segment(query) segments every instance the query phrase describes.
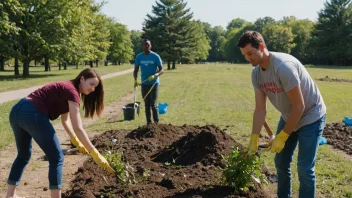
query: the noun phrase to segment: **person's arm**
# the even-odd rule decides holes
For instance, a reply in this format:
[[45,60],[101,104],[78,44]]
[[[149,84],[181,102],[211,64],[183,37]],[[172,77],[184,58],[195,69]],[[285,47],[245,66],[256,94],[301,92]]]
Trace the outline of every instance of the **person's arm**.
[[99,152],[93,145],[89,139],[87,134],[85,130],[83,128],[82,122],[79,110],[79,104],[75,102],[71,101],[68,101],[69,105],[69,114],[71,121],[73,129],[79,140],[81,141],[84,146],[88,151],[90,155],[99,167],[101,167],[105,169],[110,173],[114,173],[115,171],[109,164],[107,161]]
[[299,69],[295,63],[289,61],[284,63],[283,64],[279,69],[277,73],[278,77],[280,80],[281,85],[286,93],[286,94],[291,105],[291,111],[289,115],[283,130],[286,134],[290,135],[297,126],[298,123],[304,111],[305,107],[304,101],[301,90],[300,85]]
[[139,70],[140,66],[135,66],[134,69],[133,76],[135,80],[136,81],[137,81],[138,75]]
[[86,132],[83,128],[82,122],[79,110],[79,104],[76,104],[78,103],[72,101],[68,101],[69,105],[69,115],[74,132],[78,138],[82,143],[89,153],[90,152],[95,148],[90,141]]
[[249,143],[245,151],[249,153],[249,154],[253,154],[257,152],[258,148],[259,136],[261,129],[265,121],[266,111],[266,97],[265,93],[261,90],[256,88],[255,93],[255,100],[256,104],[255,109],[253,115],[253,119],[252,132]]
[[158,76],[162,75],[164,72],[163,67],[162,66],[158,66],[158,72],[154,75]]
[[67,134],[69,135],[70,139],[72,139],[75,135],[74,131],[73,130],[71,122],[69,118],[69,113],[64,113],[66,114],[62,114],[61,117],[61,122]]
[[283,131],[289,135],[290,135],[297,126],[297,125],[300,120],[305,108],[304,100],[302,94],[300,87],[300,85],[298,85],[286,93],[291,104],[291,111],[289,115],[286,123],[283,129]]
[[262,90],[256,90],[255,93],[255,109],[253,115],[253,121],[252,130],[252,134],[256,134],[259,135],[263,125],[267,122],[265,122],[266,112],[266,98],[267,98],[265,94]]
[[80,153],[84,154],[88,154],[88,152],[84,146],[79,140],[75,133],[74,132],[71,122],[70,118],[69,117],[69,113],[66,113],[61,115],[61,122],[65,130],[69,136],[70,137],[70,141],[76,148]]
[[283,129],[274,139],[271,143],[271,147],[268,148],[274,153],[280,153],[284,147],[286,142],[290,135],[297,126],[297,125],[300,120],[305,108],[304,100],[302,94],[300,87],[300,79],[298,74],[298,70],[295,64],[291,62],[287,62],[281,66],[278,72],[278,76],[280,80],[282,86],[287,95],[288,99],[291,104],[291,111],[289,115],[285,125]]

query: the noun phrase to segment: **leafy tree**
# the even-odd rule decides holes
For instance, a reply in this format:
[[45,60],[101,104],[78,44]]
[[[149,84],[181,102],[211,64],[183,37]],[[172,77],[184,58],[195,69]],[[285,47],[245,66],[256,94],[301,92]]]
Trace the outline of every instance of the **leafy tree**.
[[142,32],[137,30],[132,30],[131,33],[131,39],[133,46],[134,57],[140,53],[142,49]]
[[321,60],[325,60],[326,64],[342,65],[346,64],[348,60],[351,60],[351,53],[352,29],[350,24],[352,23],[352,9],[351,0],[332,0],[324,3],[324,7],[318,14],[318,20],[312,33],[313,37],[311,44],[314,54],[317,58]]
[[[121,62],[127,62],[133,59],[133,50],[132,46],[133,46],[131,39],[131,35],[126,26],[116,22],[112,19],[110,19],[109,25],[111,45],[109,49],[108,60],[113,62],[115,64],[121,64]],[[140,44],[139,47],[141,46]]]
[[234,29],[242,28],[247,22],[248,21],[244,21],[246,20],[240,18],[238,18],[231,20],[231,23],[230,21],[226,28],[229,33],[232,29]]
[[280,22],[284,25],[291,28],[292,32],[294,36],[293,43],[295,43],[295,45],[291,50],[291,54],[297,58],[304,63],[309,61],[310,58],[311,60],[311,52],[308,46],[309,41],[311,40],[311,36],[314,26],[314,22],[307,19],[301,20],[296,19],[296,18],[292,16],[290,17],[284,17],[284,19]]
[[205,60],[208,56],[210,48],[210,41],[207,36],[204,29],[204,25],[199,21],[192,21],[191,24],[194,28],[194,35],[193,40],[191,40],[194,45],[193,48],[191,46],[186,52],[186,62],[192,63],[196,60]]
[[[16,48],[17,44],[16,37],[17,37],[20,30],[13,21],[14,18],[21,16],[23,10],[20,5],[19,1],[15,0],[4,0],[0,2],[0,71],[4,71],[4,65],[6,58],[15,57],[19,56],[18,55],[18,54],[15,48]],[[17,74],[19,73],[18,70],[18,66],[17,69]]]
[[244,32],[248,30],[254,30],[255,26],[251,23],[249,22],[245,24],[244,25],[244,26],[240,28],[235,28],[230,31],[227,36],[226,42],[223,46],[223,50],[226,60],[230,62],[236,62],[234,63],[241,62],[246,62],[246,61],[241,53],[240,49],[237,46],[238,41]]
[[148,14],[143,25],[143,33],[142,38],[147,38],[151,40],[154,51],[158,52],[161,56],[168,64],[168,69],[171,69],[170,64],[172,61],[172,68],[176,69],[175,62],[182,59],[187,60],[197,57],[193,55],[201,52],[197,52],[187,53],[193,50],[199,50],[202,48],[197,48],[197,31],[196,33],[197,26],[193,26],[191,22],[193,15],[187,7],[187,3],[182,0],[161,0],[156,2],[156,6],[152,5],[152,14]]
[[109,42],[110,36],[110,32],[108,26],[109,21],[108,20],[104,15],[99,14],[95,14],[94,17],[93,24],[92,24],[94,29],[93,29],[91,42],[92,44],[91,59],[91,68],[92,66],[92,62],[95,61],[96,65],[97,68],[99,60],[105,60],[110,46],[110,40]]
[[220,26],[211,27],[210,24],[204,23],[202,24],[206,27],[204,28],[208,38],[210,39],[210,46],[209,55],[207,59],[207,61],[223,61],[224,59],[221,49],[222,44],[223,46],[223,42],[225,39],[226,31]]
[[274,19],[270,17],[265,17],[263,18],[258,18],[254,23],[255,27],[255,31],[262,33],[264,27],[268,25],[274,24],[276,23],[275,19]]
[[290,53],[292,48],[296,46],[293,42],[294,36],[290,27],[282,26],[284,25],[274,24],[264,26],[262,34],[266,43],[267,48],[272,51],[276,51],[281,52]]

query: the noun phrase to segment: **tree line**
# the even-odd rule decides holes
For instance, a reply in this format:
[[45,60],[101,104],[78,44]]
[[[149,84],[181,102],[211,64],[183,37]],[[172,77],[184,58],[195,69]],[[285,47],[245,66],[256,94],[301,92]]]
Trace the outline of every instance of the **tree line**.
[[176,63],[213,62],[225,62],[240,63],[245,61],[236,45],[239,38],[245,30],[253,30],[261,32],[265,39],[269,50],[290,53],[306,64],[343,65],[352,65],[352,0],[334,0],[326,1],[323,8],[318,13],[318,21],[312,21],[308,19],[298,19],[293,16],[284,17],[280,21],[269,17],[258,18],[255,22],[250,22],[240,18],[232,19],[225,28],[218,26],[213,27],[208,23],[193,19],[193,14],[191,10],[183,0],[158,0],[152,7],[152,12],[146,15],[143,25],[142,31],[133,30],[129,31],[124,24],[119,23],[114,19],[101,14],[102,3],[98,4],[91,0],[45,0],[35,1],[13,0],[2,0],[0,4],[0,70],[4,70],[4,62],[12,57],[15,61],[15,75],[19,75],[18,66],[19,60],[23,65],[23,76],[29,77],[29,65],[31,61],[44,62],[45,71],[50,71],[50,62],[54,61],[65,69],[68,63],[77,65],[82,62],[97,66],[99,62],[118,64],[129,62],[141,51],[141,40],[145,38],[152,40],[153,50],[160,54],[169,69],[176,69]]

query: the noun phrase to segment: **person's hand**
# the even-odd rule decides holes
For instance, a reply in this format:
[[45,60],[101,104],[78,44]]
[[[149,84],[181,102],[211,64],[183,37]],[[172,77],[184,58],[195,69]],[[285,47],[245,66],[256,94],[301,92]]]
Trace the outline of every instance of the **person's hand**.
[[267,149],[269,150],[273,153],[280,153],[284,147],[285,145],[285,143],[289,136],[290,135],[286,133],[282,130],[272,141],[273,142],[269,143],[270,147]]
[[115,171],[109,164],[105,158],[100,154],[98,150],[94,149],[90,152],[90,154],[98,166],[106,170],[110,173],[115,173]]
[[255,154],[257,152],[258,148],[258,140],[259,138],[258,134],[252,134],[250,138],[250,141],[247,148],[246,147],[245,152],[247,152],[249,154]]
[[137,81],[138,80],[135,80],[134,85],[134,87],[136,87],[140,85]]
[[77,137],[78,136],[75,136],[71,138],[71,142],[76,148],[80,153],[84,154],[88,154],[88,152],[84,146],[79,140]]
[[152,75],[148,77],[148,81],[150,81],[154,80],[157,76],[158,75]]

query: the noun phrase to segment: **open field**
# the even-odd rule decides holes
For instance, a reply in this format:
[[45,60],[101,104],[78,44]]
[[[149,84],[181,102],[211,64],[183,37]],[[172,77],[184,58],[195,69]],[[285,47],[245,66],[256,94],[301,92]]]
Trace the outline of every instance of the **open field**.
[[[178,65],[176,70],[166,71],[161,77],[161,81],[159,97],[159,102],[169,104],[168,113],[160,116],[162,123],[171,124],[177,126],[185,124],[202,126],[204,125],[213,124],[224,130],[237,141],[246,145],[250,134],[252,119],[252,112],[254,108],[254,94],[250,79],[251,65],[213,64],[204,64],[202,65]],[[352,179],[351,161],[328,146],[320,146],[316,167],[318,196],[323,197],[352,197],[350,186]],[[351,83],[343,82],[334,82],[316,81],[327,106],[327,123],[341,121],[344,116],[352,114],[348,104],[352,103]],[[115,101],[134,90],[132,89],[133,80],[130,74],[104,80],[104,84],[106,96],[106,104]],[[135,121],[122,121],[123,115],[119,115],[115,118],[115,122],[108,122],[108,118],[103,118],[87,130],[103,132],[109,130],[125,129],[131,130],[145,124],[144,107],[142,106],[141,115]],[[12,133],[8,121],[8,113],[15,102],[9,102],[0,105],[0,111],[4,113],[0,114],[0,148],[4,148],[13,141]],[[348,78],[352,76],[352,69],[341,68],[335,69],[328,67],[311,67],[307,69],[314,79],[329,76],[329,78]],[[269,103],[267,118],[270,125],[274,130],[279,118],[279,114]],[[264,159],[266,165],[274,170],[272,154],[265,154]],[[294,182],[294,192],[297,193],[298,185],[295,163],[293,168]],[[141,101],[140,92],[138,87],[138,97],[137,101]],[[73,76],[77,75],[76,71]]]

